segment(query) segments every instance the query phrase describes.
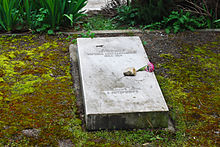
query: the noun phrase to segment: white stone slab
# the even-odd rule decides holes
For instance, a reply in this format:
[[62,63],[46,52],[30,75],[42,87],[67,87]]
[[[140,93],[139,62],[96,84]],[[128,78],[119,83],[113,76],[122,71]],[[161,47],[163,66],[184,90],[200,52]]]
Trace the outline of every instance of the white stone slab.
[[107,38],[77,38],[79,62],[82,89],[85,107],[86,125],[89,130],[104,129],[111,129],[118,128],[116,129],[133,128],[156,127],[166,127],[168,120],[168,108],[155,76],[153,72],[138,72],[136,76],[124,77],[122,72],[128,67],[134,67],[137,69],[147,64],[149,60],[146,54],[141,41],[139,37],[111,37]]
[[109,0],[88,0],[88,1],[87,5],[82,9],[88,11],[95,10],[101,10],[102,7],[105,7],[108,1]]

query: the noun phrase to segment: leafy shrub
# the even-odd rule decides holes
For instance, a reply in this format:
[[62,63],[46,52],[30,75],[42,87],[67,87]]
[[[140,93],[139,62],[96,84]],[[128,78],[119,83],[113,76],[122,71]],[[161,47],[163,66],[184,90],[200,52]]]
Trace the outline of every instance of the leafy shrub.
[[87,2],[87,0],[71,0],[71,1],[69,0],[66,5],[65,10],[65,14],[69,15],[72,14],[72,19],[73,23],[75,20],[75,22],[82,18],[84,16],[86,16],[86,14],[82,13],[85,11],[82,11],[82,8],[86,6]]
[[117,7],[117,11],[118,15],[113,19],[117,19],[120,23],[124,24],[123,23],[127,24],[131,26],[134,26],[136,23],[136,19],[138,15],[138,9],[132,7],[130,6],[124,5],[122,6],[118,8]]
[[19,14],[15,13],[15,11],[18,7],[20,3],[20,0],[1,0],[0,3],[0,24],[2,28],[6,31],[10,31],[14,30],[17,23],[17,15]]
[[173,5],[174,5],[173,0],[133,0],[131,4],[132,7],[137,9],[137,17],[136,22],[139,24],[149,24],[154,22],[159,21],[165,16],[168,16]]
[[186,0],[182,0],[185,2],[181,2],[177,4],[181,7],[179,8],[183,9],[185,11],[193,13],[194,15],[201,16],[205,17],[204,22],[205,20],[206,26],[204,27],[211,28],[219,28],[220,26],[219,21],[220,11],[217,11],[220,9],[219,0]]
[[183,31],[188,30],[194,31],[195,29],[203,27],[205,25],[203,17],[198,18],[194,16],[192,16],[190,12],[183,12],[183,10],[179,11],[181,12],[176,11],[172,11],[170,15],[168,17],[164,17],[164,19],[160,22],[158,22],[145,26],[145,29],[149,28],[152,29],[165,29],[165,32],[168,33],[172,32],[175,33]]
[[48,12],[48,10],[43,8],[40,8],[39,11],[32,11],[31,20],[32,20],[31,24],[31,28],[34,30],[36,31],[34,32],[43,32],[50,28],[50,25],[45,23],[44,21],[46,16],[47,16]]

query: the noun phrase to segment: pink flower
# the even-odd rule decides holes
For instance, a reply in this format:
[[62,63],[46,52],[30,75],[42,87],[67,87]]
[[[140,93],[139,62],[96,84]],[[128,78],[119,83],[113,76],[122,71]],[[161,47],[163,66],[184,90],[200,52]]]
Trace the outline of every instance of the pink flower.
[[153,72],[154,70],[154,66],[150,61],[145,68],[145,71],[149,72]]

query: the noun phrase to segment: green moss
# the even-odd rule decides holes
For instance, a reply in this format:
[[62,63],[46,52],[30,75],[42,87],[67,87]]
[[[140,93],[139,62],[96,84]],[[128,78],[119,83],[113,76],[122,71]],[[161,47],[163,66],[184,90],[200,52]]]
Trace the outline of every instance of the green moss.
[[183,138],[182,143],[185,139],[185,144],[190,145],[196,146],[200,145],[211,146],[215,145],[217,142],[217,134],[215,133],[218,129],[218,119],[216,116],[219,111],[220,106],[218,93],[220,85],[218,80],[220,76],[219,69],[220,62],[218,54],[215,53],[219,49],[220,39],[216,42],[211,42],[202,46],[184,45],[181,50],[181,56],[178,58],[174,58],[170,55],[166,54],[160,56],[167,61],[161,66],[164,68],[169,69],[168,73],[169,77],[164,79],[162,76],[158,76],[158,80],[160,81],[161,87],[166,98],[169,106],[172,118],[177,121],[176,123],[179,133],[183,135],[185,134],[187,137]]
[[[74,100],[74,95],[71,94],[72,92],[71,86],[72,84],[69,72],[67,66],[69,66],[69,60],[66,58],[67,54],[63,54],[61,48],[68,47],[67,43],[64,44],[56,38],[49,38],[44,42],[37,41],[37,36],[7,37],[4,36],[0,38],[1,49],[2,48],[0,56],[1,69],[0,104],[2,108],[0,113],[1,117],[0,130],[3,130],[0,134],[0,142],[4,145],[23,145],[25,139],[28,144],[49,145],[56,145],[55,139],[61,139],[67,137],[73,138],[71,131],[65,129],[57,123],[60,119],[64,119],[64,125],[67,125],[74,116],[69,106],[73,104]],[[33,138],[27,138],[21,134],[21,131],[27,128],[37,128],[41,130],[40,138],[37,140]],[[63,71],[60,75],[58,71]],[[19,136],[20,139],[15,139]],[[61,45],[58,45],[59,41]]]

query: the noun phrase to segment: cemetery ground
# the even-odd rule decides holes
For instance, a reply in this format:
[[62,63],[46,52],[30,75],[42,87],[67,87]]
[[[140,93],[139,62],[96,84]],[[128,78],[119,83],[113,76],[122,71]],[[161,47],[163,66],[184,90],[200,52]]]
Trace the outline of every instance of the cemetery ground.
[[56,36],[40,35],[14,35],[0,36],[0,142],[0,146],[55,146],[59,145],[74,146],[139,146],[143,145],[158,146],[219,146],[219,115],[220,101],[219,97],[220,85],[219,80],[220,74],[219,70],[220,58],[220,33],[216,32],[186,32],[175,34],[165,34],[158,31],[136,34],[132,33],[122,34],[126,36],[139,35],[142,40],[149,58],[151,62],[155,65],[155,73],[169,108],[169,115],[174,125],[175,130],[160,129],[116,130],[109,131],[105,130],[95,131],[89,132],[84,129],[83,115],[77,104],[73,89],[72,77],[70,73],[69,46],[78,35],[69,36],[61,34]]

